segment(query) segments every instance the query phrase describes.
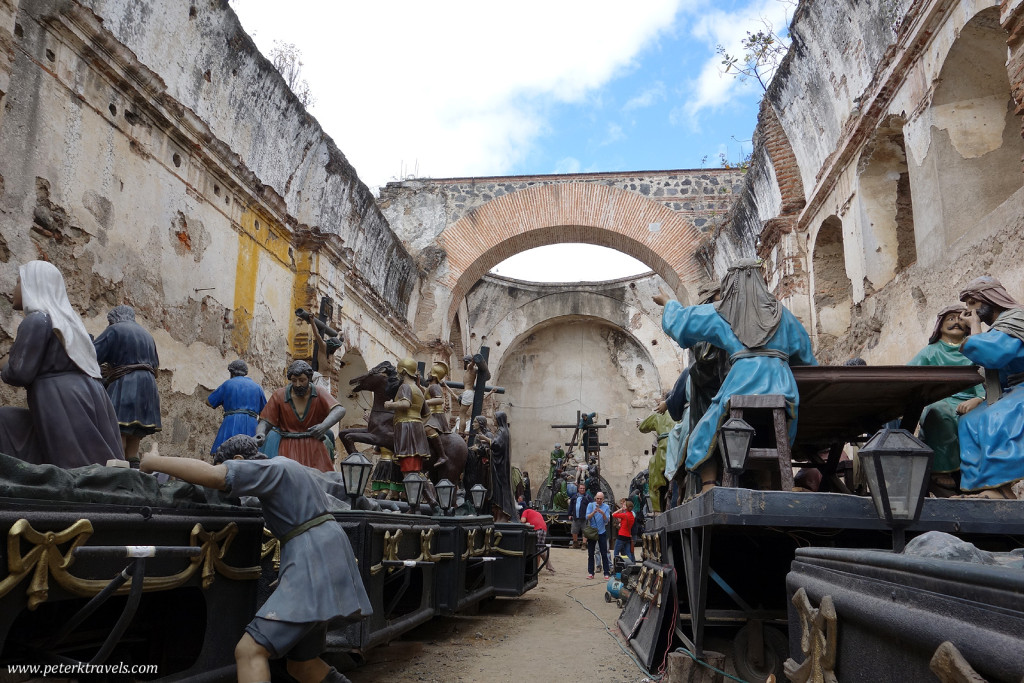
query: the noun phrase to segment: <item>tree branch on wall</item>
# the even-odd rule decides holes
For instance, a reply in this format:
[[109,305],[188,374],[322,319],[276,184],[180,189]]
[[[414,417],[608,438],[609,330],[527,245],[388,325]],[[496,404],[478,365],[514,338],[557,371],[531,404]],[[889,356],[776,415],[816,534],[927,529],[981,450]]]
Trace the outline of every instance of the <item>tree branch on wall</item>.
[[[763,90],[767,92],[767,87],[789,49],[791,40],[788,29],[780,33],[776,32],[773,24],[767,17],[761,16],[760,21],[763,26],[760,30],[746,32],[746,37],[741,40],[741,52],[735,54],[731,53],[722,45],[717,45],[716,52],[722,57],[723,73],[734,75],[742,80],[750,78],[756,79]],[[797,7],[797,0],[776,0],[782,4],[793,8]],[[792,19],[791,11],[787,10],[787,27]]]
[[288,86],[299,100],[302,105],[308,109],[314,105],[316,101],[308,82],[301,75],[303,64],[301,60],[302,52],[295,44],[274,40],[274,46],[269,52],[269,57],[272,64],[280,73]]

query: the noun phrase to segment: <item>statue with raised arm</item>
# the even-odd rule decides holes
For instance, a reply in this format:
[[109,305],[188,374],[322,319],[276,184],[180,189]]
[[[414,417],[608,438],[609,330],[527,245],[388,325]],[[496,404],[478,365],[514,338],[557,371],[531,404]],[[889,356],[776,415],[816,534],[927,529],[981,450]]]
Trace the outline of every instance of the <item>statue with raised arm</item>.
[[256,441],[269,456],[280,455],[324,472],[333,470],[328,448],[323,439],[330,428],[344,417],[345,409],[327,392],[319,391],[312,384],[313,369],[306,361],[298,360],[290,364],[287,371],[288,384],[274,392],[261,413],[255,436]]

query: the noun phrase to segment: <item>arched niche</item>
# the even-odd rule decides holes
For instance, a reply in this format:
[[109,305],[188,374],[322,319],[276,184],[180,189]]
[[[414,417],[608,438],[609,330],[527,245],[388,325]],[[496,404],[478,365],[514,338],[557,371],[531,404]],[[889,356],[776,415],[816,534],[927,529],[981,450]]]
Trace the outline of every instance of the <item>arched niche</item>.
[[368,367],[359,349],[349,349],[338,362],[338,370],[339,386],[333,389],[338,402],[346,409],[346,414],[339,424],[339,428],[346,428],[358,424],[366,424],[361,414],[372,404],[368,394],[361,394],[353,391],[349,381],[368,372]]
[[929,108],[912,124],[915,130],[911,137],[911,169],[915,192],[915,211],[920,229],[918,242],[924,264],[931,264],[943,258],[948,247],[971,232],[992,212],[1022,187],[1021,159],[1024,154],[1024,142],[1020,135],[1020,122],[1015,114],[1006,67],[1008,35],[999,24],[999,8],[991,7],[978,13],[964,27],[943,61]]
[[582,316],[568,316],[548,321],[529,330],[511,342],[493,376],[494,382],[508,391],[501,401],[509,404],[507,410],[512,425],[513,463],[530,472],[533,482],[542,482],[548,471],[548,454],[556,442],[565,444],[572,435],[572,429],[552,429],[551,425],[573,423],[578,411],[597,412],[600,425],[610,420],[608,428],[601,430],[601,438],[610,444],[602,449],[602,474],[616,491],[625,492],[632,475],[648,466],[642,451],[651,448],[653,437],[636,431],[636,419],[648,416],[664,388],[672,385],[677,377],[660,377],[652,358],[641,342],[628,331],[598,318]]
[[860,217],[864,255],[864,273],[871,288],[879,290],[897,274],[917,260],[917,248],[914,217],[914,206],[903,130],[904,120],[893,115],[881,123],[862,153],[858,166],[858,189]]
[[814,242],[812,264],[813,297],[815,312],[815,329],[819,346],[827,346],[848,331],[851,323],[852,283],[847,273],[842,221],[836,216],[830,216],[823,222],[818,231]]

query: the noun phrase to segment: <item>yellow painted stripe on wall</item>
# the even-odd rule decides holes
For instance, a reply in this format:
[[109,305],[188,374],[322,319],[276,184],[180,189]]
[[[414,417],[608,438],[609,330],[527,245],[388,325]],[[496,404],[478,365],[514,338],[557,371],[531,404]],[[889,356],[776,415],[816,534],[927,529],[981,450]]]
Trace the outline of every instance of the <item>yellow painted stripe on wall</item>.
[[[251,341],[251,325],[255,311],[260,255],[264,253],[291,271],[292,259],[289,231],[274,221],[257,206],[251,206],[241,213],[238,258],[236,265],[234,322],[232,345],[240,355],[248,351]],[[289,332],[294,332],[294,319]]]

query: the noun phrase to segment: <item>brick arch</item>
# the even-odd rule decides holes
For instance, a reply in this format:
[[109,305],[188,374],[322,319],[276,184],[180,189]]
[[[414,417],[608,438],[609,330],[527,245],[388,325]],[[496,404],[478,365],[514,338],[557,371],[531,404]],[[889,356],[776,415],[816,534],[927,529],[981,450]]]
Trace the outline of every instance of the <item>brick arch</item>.
[[[460,302],[475,282],[492,268],[510,256],[532,248],[560,243],[586,243],[613,248],[645,263],[668,283],[679,297],[688,298],[687,292],[701,279],[702,268],[694,257],[701,234],[686,218],[635,192],[593,183],[567,183],[535,186],[499,197],[476,209],[446,228],[439,236],[439,244],[447,254],[448,267],[438,280],[452,292],[443,324],[445,332],[449,329]],[[653,223],[661,225],[657,232],[648,228]]]

